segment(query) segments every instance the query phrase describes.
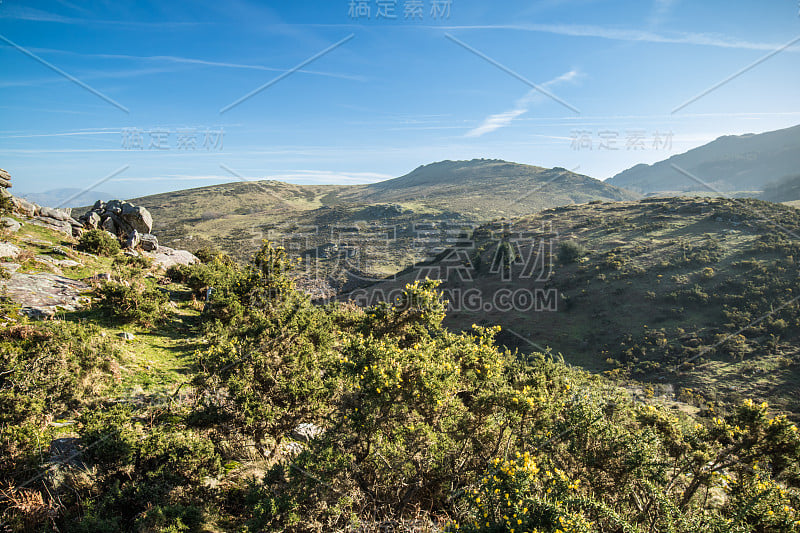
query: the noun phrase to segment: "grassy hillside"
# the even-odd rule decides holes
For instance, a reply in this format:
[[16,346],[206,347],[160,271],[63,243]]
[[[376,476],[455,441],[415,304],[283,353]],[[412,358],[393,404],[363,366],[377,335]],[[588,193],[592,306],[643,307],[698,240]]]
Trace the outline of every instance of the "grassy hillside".
[[[796,426],[768,405],[747,401],[690,416],[650,397],[641,401],[604,378],[579,371],[546,354],[521,355],[495,347],[498,328],[475,326],[464,334],[443,329],[444,306],[433,282],[406,286],[397,305],[357,308],[347,304],[312,305],[285,274],[290,264],[284,251],[265,245],[247,268],[222,255],[163,273],[136,259],[80,255],[65,239],[58,242],[89,268],[114,271],[111,282],[97,284],[89,307],[35,323],[18,314],[14,302],[3,301],[0,356],[0,528],[10,531],[223,532],[363,532],[400,531],[494,533],[499,531],[582,532],[628,531],[777,532],[798,530],[800,436]],[[4,237],[27,247],[60,237],[38,229],[36,244],[26,235]],[[216,290],[206,305],[195,300],[210,285]]]
[[[637,165],[609,179],[606,183],[644,194],[691,193],[696,190],[705,193],[716,191],[729,193],[749,191],[749,196],[757,196],[767,184],[796,174],[800,164],[800,125],[789,128],[757,134],[721,137],[710,143],[652,165]],[[699,180],[692,179],[671,166],[676,165]]]
[[[555,208],[502,225],[497,223],[481,227],[461,253],[443,253],[436,261],[411,268],[393,279],[349,295],[363,301],[374,301],[416,277],[449,275],[442,287],[455,304],[445,323],[457,329],[468,329],[471,324],[501,324],[505,332],[500,341],[528,352],[547,347],[564,354],[567,361],[587,369],[621,377],[635,377],[701,406],[746,396],[771,400],[798,415],[800,408],[797,391],[800,386],[800,307],[797,303],[797,259],[800,255],[800,210],[756,200],[667,198],[618,203],[601,203]],[[538,295],[539,310],[523,299],[518,306],[494,299],[520,289]],[[555,303],[558,310],[545,310]]]
[[338,227],[356,224],[364,231],[392,227],[396,242],[387,253],[380,253],[373,274],[384,275],[425,256],[413,250],[414,224],[432,220],[452,220],[466,225],[533,212],[550,207],[594,200],[620,200],[634,198],[633,194],[607,185],[597,180],[561,169],[549,169],[494,160],[447,161],[421,167],[403,177],[368,185],[341,186],[295,185],[272,181],[240,182],[162,194],[131,200],[150,209],[157,224],[154,230],[166,245],[191,249],[212,246],[228,251],[241,260],[249,258],[259,246],[263,238],[297,240],[298,235],[309,239],[303,249],[334,244],[348,244],[338,242]]

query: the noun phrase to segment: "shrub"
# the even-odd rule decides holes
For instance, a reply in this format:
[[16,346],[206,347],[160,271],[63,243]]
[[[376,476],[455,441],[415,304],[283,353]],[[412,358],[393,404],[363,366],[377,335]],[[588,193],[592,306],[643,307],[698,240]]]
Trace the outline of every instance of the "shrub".
[[167,319],[169,312],[167,305],[169,299],[167,294],[156,288],[149,287],[138,281],[133,281],[128,285],[116,282],[108,282],[95,289],[95,295],[99,300],[96,306],[109,316],[120,319],[124,322],[130,322],[149,327],[162,323]]
[[79,240],[78,248],[85,252],[100,255],[114,256],[118,254],[120,250],[120,244],[117,238],[104,230],[100,229],[92,229],[82,234]]
[[565,264],[572,263],[585,256],[588,252],[584,246],[577,242],[572,240],[562,242],[559,246],[558,256],[560,263]]

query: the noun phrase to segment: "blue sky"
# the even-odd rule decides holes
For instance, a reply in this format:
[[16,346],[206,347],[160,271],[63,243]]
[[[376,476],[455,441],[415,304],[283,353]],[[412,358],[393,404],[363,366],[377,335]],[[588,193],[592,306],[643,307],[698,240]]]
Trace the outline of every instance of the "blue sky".
[[[17,191],[36,192],[65,187],[91,187],[125,198],[239,179],[277,179],[298,183],[363,183],[401,175],[420,165],[443,159],[499,158],[549,167],[560,166],[603,179],[640,162],[652,163],[705,143],[721,135],[774,130],[800,123],[800,41],[777,53],[681,109],[676,108],[800,36],[797,1],[624,1],[560,0],[487,2],[479,0],[423,0],[420,14],[414,0],[347,0],[260,2],[244,0],[138,3],[4,0],[0,4],[0,166],[12,173]],[[230,108],[235,102],[271,81],[271,85]],[[359,3],[369,7],[369,17],[359,15]]]

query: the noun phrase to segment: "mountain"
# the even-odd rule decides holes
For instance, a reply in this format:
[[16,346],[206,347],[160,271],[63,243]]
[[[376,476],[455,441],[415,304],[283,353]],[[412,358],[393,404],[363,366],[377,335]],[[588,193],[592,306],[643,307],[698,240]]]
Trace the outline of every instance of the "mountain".
[[[606,183],[648,195],[693,192],[712,193],[723,192],[727,193],[746,192],[755,197],[766,185],[797,174],[800,164],[800,125],[789,128],[764,133],[721,137],[710,143],[652,165],[639,164],[608,179]],[[693,179],[676,169],[674,165],[698,179]]]
[[445,323],[455,330],[469,330],[472,324],[502,326],[501,342],[527,353],[548,348],[563,355],[568,363],[617,377],[637,377],[659,387],[712,400],[759,397],[797,414],[800,410],[797,388],[800,384],[800,307],[796,298],[797,261],[800,256],[800,244],[791,237],[800,232],[800,211],[790,207],[751,199],[655,198],[635,202],[597,203],[560,207],[507,222],[494,222],[475,229],[459,246],[449,248],[430,261],[421,263],[383,281],[340,296],[364,304],[393,300],[404,285],[425,277],[444,279],[440,288],[451,303]]
[[497,160],[476,159],[469,161],[444,161],[422,166],[402,177],[371,184],[342,195],[343,199],[365,203],[417,203],[432,209],[447,209],[486,220],[500,216],[513,216],[529,213],[553,206],[587,202],[594,200],[622,200],[635,198],[636,195],[598,180],[557,167],[552,169]]
[[760,198],[764,200],[776,202],[792,202],[800,200],[800,174],[796,174],[775,182],[769,183],[765,186]]
[[16,195],[36,204],[44,206],[75,207],[79,206],[92,205],[95,201],[100,200],[107,201],[116,198],[111,194],[95,190],[89,191],[77,188],[60,188],[37,193],[18,193]]
[[[380,232],[392,234],[392,247],[383,238],[379,255],[370,268],[373,274],[387,275],[428,255],[427,251],[415,251],[415,236],[421,224],[434,219],[468,227],[497,218],[518,216],[550,207],[599,200],[623,200],[637,198],[636,194],[609,185],[598,180],[559,168],[549,169],[497,160],[476,159],[471,161],[445,161],[420,167],[402,177],[368,185],[297,185],[273,181],[239,182],[167,193],[134,199],[134,204],[146,206],[157,222],[154,230],[162,241],[169,246],[193,249],[210,246],[225,250],[242,260],[249,258],[264,238],[296,246],[298,254],[338,246],[353,247],[352,235],[342,236],[343,227],[357,230],[361,241],[373,235],[380,242]],[[340,258],[326,256],[321,262],[334,263]]]

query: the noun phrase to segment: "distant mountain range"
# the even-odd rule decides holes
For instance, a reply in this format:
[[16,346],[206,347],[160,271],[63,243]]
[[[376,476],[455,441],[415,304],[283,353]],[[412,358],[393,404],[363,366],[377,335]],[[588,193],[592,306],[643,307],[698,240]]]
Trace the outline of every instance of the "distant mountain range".
[[108,201],[115,198],[112,194],[100,191],[91,190],[87,192],[83,189],[75,188],[61,188],[37,193],[16,193],[14,194],[42,206],[59,207],[74,207],[90,205],[94,204],[98,200]]
[[608,179],[605,183],[647,195],[664,195],[697,192],[719,196],[718,192],[729,193],[746,192],[755,197],[769,185],[792,176],[796,176],[800,171],[800,125],[789,128],[764,133],[721,137],[710,143],[652,165],[639,164]]

